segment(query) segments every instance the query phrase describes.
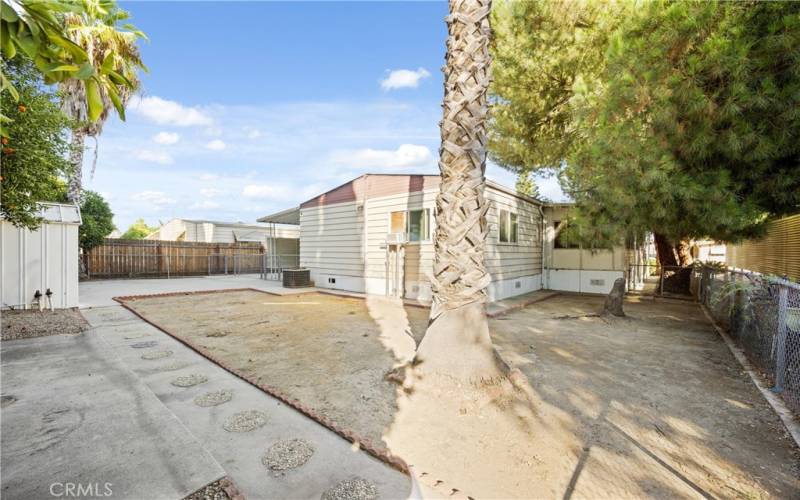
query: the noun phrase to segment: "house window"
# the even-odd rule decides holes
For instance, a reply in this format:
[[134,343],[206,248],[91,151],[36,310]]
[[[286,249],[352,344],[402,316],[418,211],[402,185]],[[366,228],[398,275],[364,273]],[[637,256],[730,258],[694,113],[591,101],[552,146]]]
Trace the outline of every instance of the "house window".
[[421,242],[430,240],[430,209],[423,209],[418,210],[391,212],[391,233],[405,233],[409,242]]
[[499,210],[499,241],[505,243],[516,243],[518,240],[518,218],[517,214],[504,210]]

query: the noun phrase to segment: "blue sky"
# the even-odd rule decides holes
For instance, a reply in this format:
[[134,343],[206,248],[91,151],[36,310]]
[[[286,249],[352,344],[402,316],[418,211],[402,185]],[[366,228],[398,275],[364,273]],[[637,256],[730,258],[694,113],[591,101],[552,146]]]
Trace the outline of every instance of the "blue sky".
[[[130,104],[126,123],[112,117],[99,140],[97,171],[92,179],[86,174],[85,187],[101,192],[111,203],[117,226],[123,230],[139,216],[152,225],[177,217],[254,222],[257,217],[291,206],[366,172],[437,173],[438,125],[443,88],[441,70],[444,59],[447,3],[292,2],[121,2],[150,40],[142,45],[143,58],[151,71],[143,76],[143,92]],[[514,176],[490,164],[488,178],[513,186]],[[544,195],[559,196],[556,182],[550,179],[541,185]],[[91,141],[87,164],[93,155]]]

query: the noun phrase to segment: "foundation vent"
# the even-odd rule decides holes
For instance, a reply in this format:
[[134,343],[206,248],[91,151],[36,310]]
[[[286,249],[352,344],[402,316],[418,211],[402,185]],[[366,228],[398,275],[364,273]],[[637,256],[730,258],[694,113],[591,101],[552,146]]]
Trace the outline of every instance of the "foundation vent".
[[605,280],[603,279],[591,279],[590,282],[591,285],[596,286],[604,286],[605,282]]

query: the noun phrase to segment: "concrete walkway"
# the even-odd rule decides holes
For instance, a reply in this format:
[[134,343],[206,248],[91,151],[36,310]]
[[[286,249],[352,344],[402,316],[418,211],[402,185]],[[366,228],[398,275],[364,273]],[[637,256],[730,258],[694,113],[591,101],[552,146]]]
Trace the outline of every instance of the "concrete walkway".
[[[2,499],[21,500],[48,498],[65,494],[70,483],[84,488],[81,497],[109,495],[121,499],[179,499],[224,476],[224,470],[188,430],[120,360],[95,329],[76,336],[64,335],[2,342],[2,353]],[[85,488],[92,488],[90,495]]]
[[[107,340],[121,360],[137,375],[173,414],[177,417],[220,463],[247,499],[274,498],[319,498],[324,491],[341,481],[355,477],[366,479],[377,487],[381,498],[407,498],[411,487],[408,477],[362,451],[353,449],[351,444],[317,423],[219,367],[119,306],[93,307],[82,311],[96,333]],[[315,451],[311,459],[301,467],[281,475],[271,474],[261,462],[261,458],[270,446],[279,440],[301,438],[312,444]],[[235,433],[224,430],[223,423],[232,415],[245,410],[259,410],[267,415],[267,425],[249,432]],[[224,389],[233,391],[233,400],[218,406],[200,407],[192,401],[199,395]],[[177,387],[171,383],[179,376],[204,375],[209,381],[187,388]],[[170,350],[171,356],[156,360],[142,359],[142,354]]]

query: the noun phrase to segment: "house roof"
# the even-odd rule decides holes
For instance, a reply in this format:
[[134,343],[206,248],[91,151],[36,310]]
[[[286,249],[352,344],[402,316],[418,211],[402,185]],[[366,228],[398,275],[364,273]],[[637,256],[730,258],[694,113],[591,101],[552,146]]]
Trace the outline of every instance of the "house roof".
[[[368,199],[395,194],[412,193],[437,188],[441,180],[440,175],[417,174],[371,174],[367,173],[360,176],[308,200],[300,204],[300,208]],[[543,201],[518,192],[514,189],[504,186],[488,179],[485,184],[495,189],[538,205],[547,205]]]
[[269,215],[257,219],[257,221],[267,223],[289,224],[296,225],[300,225],[300,206],[288,209]]
[[[373,174],[367,173],[353,179],[303,202],[298,206],[256,219],[260,222],[299,224],[300,209],[326,205],[358,201],[396,194],[411,193],[429,190],[438,188],[441,180],[441,175],[419,174]],[[507,187],[493,181],[487,180],[486,185],[496,190],[543,207],[552,206],[551,204],[519,192],[512,188]],[[566,206],[571,204],[558,203],[557,206]]]

